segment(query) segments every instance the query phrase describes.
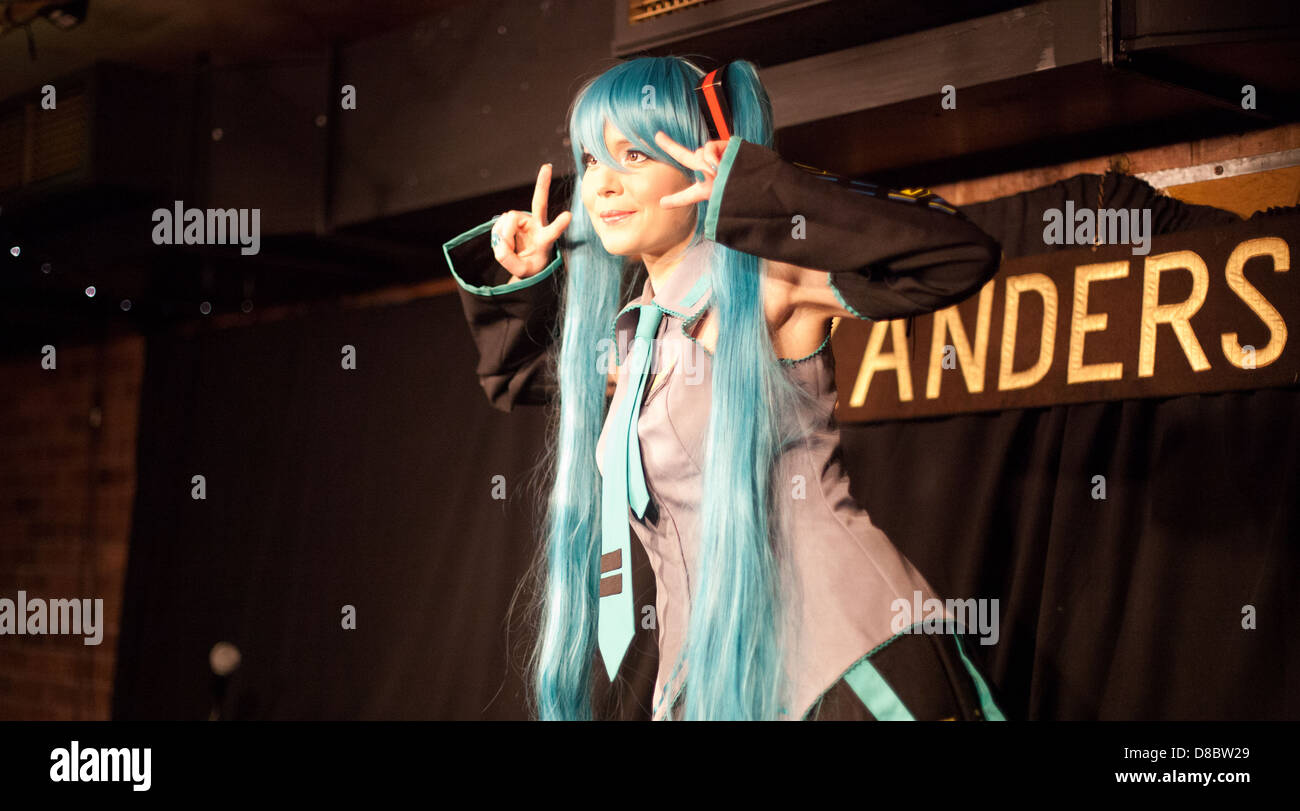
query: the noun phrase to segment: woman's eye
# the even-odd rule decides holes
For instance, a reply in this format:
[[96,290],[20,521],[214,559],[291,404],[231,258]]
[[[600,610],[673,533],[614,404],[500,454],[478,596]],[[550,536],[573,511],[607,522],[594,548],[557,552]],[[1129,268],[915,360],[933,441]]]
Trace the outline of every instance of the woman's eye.
[[[635,166],[650,160],[649,156],[640,150],[630,149],[624,153],[625,159],[629,158],[634,155],[638,156],[637,160],[631,161]],[[593,154],[584,152],[581,159],[583,167],[587,168],[594,164],[596,160]]]

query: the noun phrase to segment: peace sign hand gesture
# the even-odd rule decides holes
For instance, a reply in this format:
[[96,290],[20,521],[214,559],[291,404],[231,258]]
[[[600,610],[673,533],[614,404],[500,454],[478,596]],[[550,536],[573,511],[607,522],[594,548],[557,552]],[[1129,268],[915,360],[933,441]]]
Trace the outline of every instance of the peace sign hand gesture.
[[709,141],[697,150],[692,151],[679,144],[664,132],[658,131],[655,137],[656,143],[665,151],[683,165],[702,172],[706,177],[681,191],[662,197],[659,204],[665,208],[674,208],[689,205],[708,200],[712,194],[713,183],[729,140],[719,140]]
[[492,244],[495,258],[512,276],[508,283],[513,283],[541,272],[549,263],[550,247],[567,227],[573,215],[567,210],[561,212],[553,223],[547,223],[548,199],[552,168],[550,163],[543,165],[539,171],[532,202],[532,212],[508,211],[503,213],[492,228]]

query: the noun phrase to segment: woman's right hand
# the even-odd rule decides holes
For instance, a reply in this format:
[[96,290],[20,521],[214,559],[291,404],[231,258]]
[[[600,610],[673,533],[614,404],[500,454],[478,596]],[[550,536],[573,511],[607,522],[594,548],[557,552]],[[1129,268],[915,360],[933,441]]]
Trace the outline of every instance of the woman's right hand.
[[548,162],[539,171],[532,203],[532,212],[508,211],[502,214],[492,227],[492,241],[495,258],[512,276],[508,284],[539,274],[550,263],[550,247],[566,229],[573,215],[567,210],[561,212],[554,222],[547,223],[547,207],[552,168]]

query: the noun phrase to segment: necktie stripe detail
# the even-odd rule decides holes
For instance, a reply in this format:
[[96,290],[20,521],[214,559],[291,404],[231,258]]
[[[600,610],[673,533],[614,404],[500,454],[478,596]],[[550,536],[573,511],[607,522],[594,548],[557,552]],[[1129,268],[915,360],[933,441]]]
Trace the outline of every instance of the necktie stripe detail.
[[615,549],[615,550],[601,556],[601,573],[605,574],[612,571],[616,571],[621,568],[621,549]]
[[620,594],[622,591],[622,574],[616,574],[612,576],[603,578],[600,582],[600,596],[603,597]]

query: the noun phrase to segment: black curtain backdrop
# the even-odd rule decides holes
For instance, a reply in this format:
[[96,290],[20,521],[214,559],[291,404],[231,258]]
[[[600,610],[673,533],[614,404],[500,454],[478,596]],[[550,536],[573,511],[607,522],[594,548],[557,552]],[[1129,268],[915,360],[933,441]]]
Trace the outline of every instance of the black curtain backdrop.
[[[381,309],[338,311],[195,337],[151,336],[140,413],[138,486],[113,708],[116,718],[207,718],[218,689],[208,669],[208,651],[218,640],[236,643],[244,657],[221,700],[224,717],[250,719],[509,719],[526,717],[521,667],[529,637],[523,598],[508,625],[506,611],[532,557],[538,522],[530,474],[544,448],[545,416],[539,408],[500,413],[489,407],[474,376],[476,354],[457,297],[449,295]],[[857,498],[942,595],[999,599],[1000,639],[975,649],[1010,719],[1297,719],[1300,665],[1296,640],[1298,387],[1240,392],[1051,407],[843,427],[844,454]],[[1007,258],[1040,251],[1043,207],[1096,207],[1101,176],[1083,175],[1041,189],[963,209],[1003,244]],[[1103,207],[1152,207],[1156,234],[1235,221],[1235,215],[1159,197],[1141,180],[1109,174],[1102,190]],[[357,370],[341,368],[344,345],[356,347]],[[1254,606],[1258,627],[1242,629],[1242,607]],[[195,475],[205,476],[206,500],[191,498]],[[1106,477],[1106,500],[1092,498],[1096,475]],[[341,627],[347,605],[356,607],[356,629]],[[494,498],[494,481],[504,481],[506,499]]]

